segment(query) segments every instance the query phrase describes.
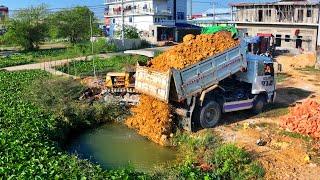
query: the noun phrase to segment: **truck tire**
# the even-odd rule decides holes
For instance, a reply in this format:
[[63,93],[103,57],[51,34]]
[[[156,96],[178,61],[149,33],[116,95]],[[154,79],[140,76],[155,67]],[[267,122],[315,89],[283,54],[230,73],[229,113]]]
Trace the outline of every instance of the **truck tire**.
[[266,99],[264,96],[260,95],[254,100],[253,104],[252,111],[254,114],[261,114],[259,113],[263,112],[264,109],[266,104],[267,104]]
[[211,128],[215,126],[219,121],[221,116],[221,109],[220,105],[217,102],[213,101],[209,101],[211,102],[206,103],[203,107],[200,112],[200,123],[203,129],[204,128]]

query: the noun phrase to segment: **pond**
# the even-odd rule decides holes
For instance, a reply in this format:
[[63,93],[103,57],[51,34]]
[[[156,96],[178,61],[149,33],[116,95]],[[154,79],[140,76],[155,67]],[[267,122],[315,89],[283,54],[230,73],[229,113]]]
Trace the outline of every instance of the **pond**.
[[172,162],[176,159],[177,152],[173,149],[160,146],[139,135],[133,130],[127,128],[126,126],[118,124],[109,124],[97,129],[86,132],[78,137],[74,138],[67,147],[68,151],[73,154],[77,154],[81,159],[88,159],[99,164],[102,168],[109,169],[113,169],[125,167],[129,165],[134,167],[138,171],[150,172],[156,166]]

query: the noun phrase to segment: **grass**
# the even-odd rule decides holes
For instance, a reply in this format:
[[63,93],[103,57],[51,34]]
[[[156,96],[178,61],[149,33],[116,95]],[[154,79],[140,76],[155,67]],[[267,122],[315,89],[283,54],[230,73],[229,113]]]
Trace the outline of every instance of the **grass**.
[[147,57],[138,55],[125,55],[121,56],[115,56],[107,59],[99,58],[94,58],[94,63],[93,65],[93,60],[87,61],[74,61],[65,66],[59,67],[56,69],[63,72],[69,74],[82,77],[85,76],[92,76],[94,72],[94,68],[95,66],[96,73],[100,76],[106,75],[108,71],[109,72],[120,72],[125,71],[125,67],[135,66],[137,62],[145,62],[149,59]]
[[256,116],[257,117],[271,118],[272,117],[278,117],[288,114],[289,110],[288,106],[285,104],[278,103],[274,103],[272,104],[268,104],[265,109],[264,112],[261,113]]
[[277,84],[278,83],[280,83],[285,81],[292,76],[285,73],[278,73],[276,77]]
[[303,72],[315,74],[320,74],[320,70],[314,68],[316,67],[313,66],[308,66],[308,67],[297,69]]
[[[261,165],[253,160],[249,153],[233,144],[221,144],[220,138],[210,130],[204,130],[197,133],[182,133],[179,130],[174,138],[174,142],[178,147],[180,156],[180,163],[166,169],[160,170],[152,177],[155,179],[230,179],[261,179],[265,173]],[[201,165],[205,165],[209,168],[205,169],[201,168]]]
[[305,141],[309,142],[313,139],[311,137],[302,135],[298,133],[294,132],[284,131],[284,130],[282,131],[278,134],[282,135],[298,139],[301,139]]

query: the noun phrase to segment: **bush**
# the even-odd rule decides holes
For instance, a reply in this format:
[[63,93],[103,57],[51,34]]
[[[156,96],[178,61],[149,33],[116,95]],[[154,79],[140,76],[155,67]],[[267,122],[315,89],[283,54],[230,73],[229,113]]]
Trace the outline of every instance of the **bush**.
[[251,157],[250,159],[249,153],[239,148],[232,144],[225,144],[227,145],[223,145],[216,150],[213,159],[213,164],[214,162],[216,168],[215,171],[216,175],[223,178],[224,179],[255,179],[261,177],[263,177],[264,173],[263,169],[257,164],[252,162]]
[[99,38],[98,40],[93,43],[94,49],[94,54],[104,53],[109,52],[113,52],[117,51],[117,48],[115,44],[108,42],[107,41],[107,40],[103,38]]
[[[136,27],[128,25],[125,25],[124,30],[124,35],[125,39],[140,39],[139,32],[138,34],[138,29]],[[120,30],[118,31],[116,31],[115,34],[117,37],[121,37],[122,33],[122,31]]]

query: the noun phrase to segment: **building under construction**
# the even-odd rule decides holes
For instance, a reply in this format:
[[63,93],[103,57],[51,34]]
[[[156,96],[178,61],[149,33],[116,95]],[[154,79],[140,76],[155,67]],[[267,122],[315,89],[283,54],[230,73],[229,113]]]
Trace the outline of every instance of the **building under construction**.
[[232,22],[236,24],[239,29],[247,29],[249,36],[257,35],[259,33],[265,33],[272,34],[275,38],[276,47],[279,49],[302,49],[306,51],[313,51],[317,48],[319,29],[319,2],[310,0],[298,0],[294,1],[290,0],[282,0],[282,1],[266,3],[239,3],[231,5],[233,14],[232,15]]

